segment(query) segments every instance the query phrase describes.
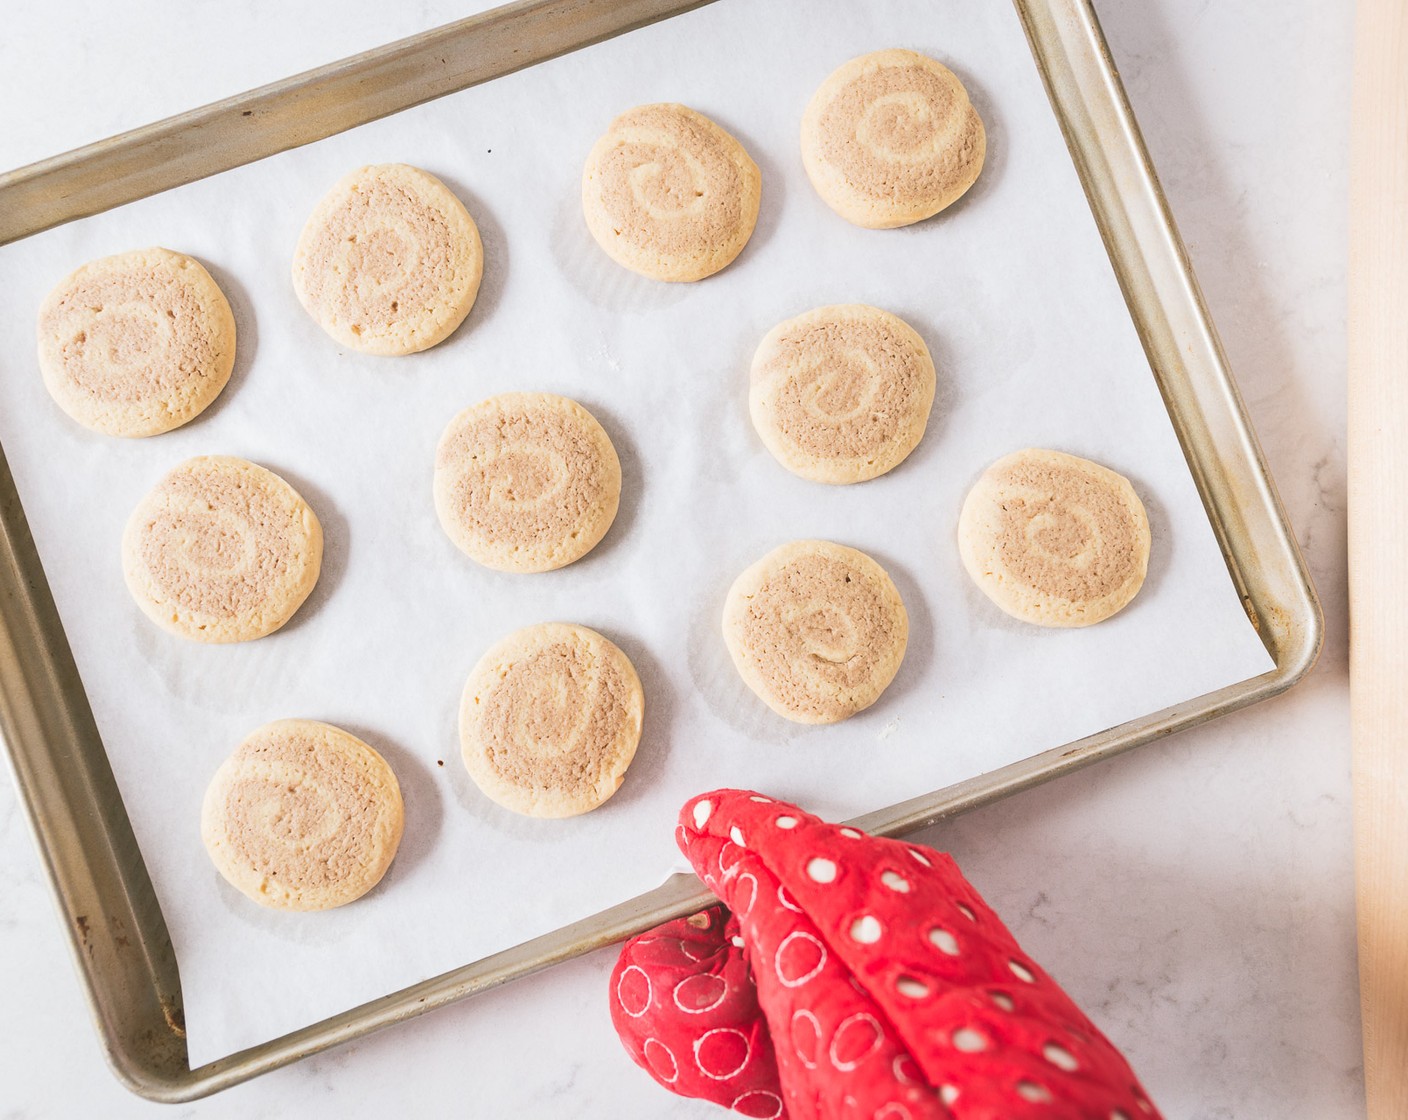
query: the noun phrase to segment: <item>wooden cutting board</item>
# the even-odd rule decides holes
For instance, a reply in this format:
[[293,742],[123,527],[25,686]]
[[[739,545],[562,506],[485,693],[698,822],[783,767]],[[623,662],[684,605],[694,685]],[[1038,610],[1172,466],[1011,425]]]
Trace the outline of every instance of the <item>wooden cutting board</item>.
[[1408,0],[1358,0],[1351,135],[1348,335],[1349,451],[1349,547],[1353,769],[1359,961],[1367,1101],[1370,1120],[1408,1118]]

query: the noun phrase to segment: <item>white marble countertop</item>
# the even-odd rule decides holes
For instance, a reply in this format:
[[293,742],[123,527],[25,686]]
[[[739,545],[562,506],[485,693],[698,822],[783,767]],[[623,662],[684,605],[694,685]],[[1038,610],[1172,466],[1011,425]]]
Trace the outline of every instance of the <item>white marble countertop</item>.
[[[1346,650],[1344,385],[1345,199],[1352,7],[1304,0],[1098,0],[1103,25],[1325,606],[1328,644],[1316,673],[1288,695],[930,830],[918,839],[951,852],[1022,941],[1124,1051],[1167,1117],[1329,1119],[1363,1115],[1354,938]],[[0,49],[0,166],[10,167],[451,19],[485,3],[372,4],[366,0],[310,0],[280,7],[276,28],[251,4],[54,1],[10,9]],[[631,1064],[610,1030],[604,986],[615,952],[605,951],[172,1112],[203,1117],[435,1115],[596,1117],[723,1116],[722,1110],[669,1097]],[[8,781],[0,785],[0,1116],[154,1116],[161,1110],[125,1093],[105,1068],[34,849]]]

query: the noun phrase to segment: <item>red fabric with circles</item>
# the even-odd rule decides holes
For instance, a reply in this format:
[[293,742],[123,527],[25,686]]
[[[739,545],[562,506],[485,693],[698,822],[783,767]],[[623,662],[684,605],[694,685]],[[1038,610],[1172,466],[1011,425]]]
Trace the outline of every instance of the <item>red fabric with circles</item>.
[[776,1062],[747,961],[731,940],[738,936],[738,925],[720,905],[690,917],[670,922],[626,943],[612,973],[610,1007],[613,1024],[632,1058],[662,1085],[681,1095],[709,1099],[755,1118],[783,1116]]
[[[1088,1120],[1141,1120],[1158,1115],[1123,1058],[1055,983],[1031,960],[946,854],[828,824],[794,807],[747,792],[721,790],[694,799],[683,808],[677,839],[703,880],[734,910],[756,986],[757,1002],[774,1043],[777,1074],[790,1120],[922,1120],[929,1117]],[[685,1047],[695,1023],[664,1008],[652,1027],[678,1047]],[[733,1100],[713,1084],[698,1094],[728,1106]],[[613,977],[613,1018],[619,997]]]

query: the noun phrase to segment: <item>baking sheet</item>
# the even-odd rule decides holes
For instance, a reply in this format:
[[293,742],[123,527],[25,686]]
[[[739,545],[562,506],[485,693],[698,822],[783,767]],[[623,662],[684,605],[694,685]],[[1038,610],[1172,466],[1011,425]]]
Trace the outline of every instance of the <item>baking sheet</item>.
[[[692,793],[721,784],[752,785],[844,817],[948,784],[1271,668],[1229,581],[1013,13],[1003,6],[937,7],[911,0],[848,5],[726,1],[354,132],[0,250],[1,435],[179,957],[193,1066],[537,934],[651,887],[678,862],[671,839],[675,810]],[[285,715],[329,719],[365,737],[393,763],[407,798],[403,849],[382,886],[356,905],[321,916],[265,913],[224,886],[198,842],[199,799],[214,767],[253,726]],[[117,442],[76,429],[47,398],[33,361],[33,314],[49,287],[81,260],[154,242],[195,254],[209,265],[237,310],[240,356],[223,399],[194,425],[151,441]],[[248,646],[199,648],[154,630],[123,588],[117,546],[129,510],[166,468],[199,453],[243,454],[285,475],[319,511],[329,542],[320,587],[285,632]],[[561,823],[518,819],[478,796],[459,764],[454,719],[462,681],[482,650],[510,629],[555,617],[601,628],[634,659],[647,691],[645,739],[621,793],[593,815]],[[457,190],[479,222],[488,257],[479,304],[454,339],[425,355],[388,361],[342,353],[301,313],[286,278],[293,244],[311,206],[350,167],[389,159],[426,166]],[[543,389],[577,397],[607,426],[623,459],[624,498],[616,526],[591,557],[556,574],[510,577],[474,567],[440,532],[429,497],[433,448],[443,425],[463,405],[507,389]],[[1150,513],[1155,546],[1147,588],[1124,614],[1089,631],[1041,631],[1009,621],[968,584],[952,536],[963,493],[989,460],[1023,445],[1053,446],[1100,460],[1132,477]],[[747,362],[756,343],[775,322],[821,302],[870,302],[899,313],[926,337],[940,370],[939,398],[924,443],[897,472],[859,487],[821,488],[788,475],[763,451],[746,417]],[[823,536],[866,549],[893,574],[914,629],[902,673],[875,708],[834,728],[798,728],[769,713],[737,680],[716,627],[724,593],[736,573],[778,542]],[[834,65],[858,52],[905,44],[945,60],[964,78],[989,129],[988,167],[968,197],[936,220],[898,232],[858,231],[816,199],[802,171],[795,134],[806,99]],[[581,159],[615,112],[652,100],[685,100],[740,136],[764,172],[763,210],[753,242],[731,269],[696,286],[659,286],[617,269],[586,235],[577,199]]]

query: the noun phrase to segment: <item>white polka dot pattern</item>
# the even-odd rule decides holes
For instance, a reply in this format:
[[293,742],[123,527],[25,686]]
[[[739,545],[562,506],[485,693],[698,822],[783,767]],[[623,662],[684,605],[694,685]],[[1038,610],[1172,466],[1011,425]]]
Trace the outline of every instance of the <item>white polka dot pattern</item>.
[[[634,1018],[640,1017],[648,1009],[652,994],[651,982],[647,974],[638,966],[630,966],[618,979],[616,987],[618,1002],[625,1013]],[[630,993],[626,991],[628,985],[632,986]]]
[[757,1118],[757,1120],[775,1120],[782,1116],[784,1107],[781,1097],[773,1092],[761,1090],[752,1090],[735,1098],[729,1107],[743,1116]]
[[1031,970],[1018,961],[1014,960],[1009,962],[1010,971],[1021,980],[1027,983],[1035,983],[1035,977]]
[[738,865],[744,852],[730,840],[722,846],[719,851],[718,862],[720,873],[726,880],[737,874]]
[[837,867],[836,863],[828,859],[818,857],[810,860],[807,865],[806,870],[808,877],[818,883],[829,883],[834,881],[837,875]]
[[1017,1092],[1023,1099],[1033,1103],[1049,1103],[1052,1099],[1050,1091],[1044,1087],[1032,1081],[1018,1081],[1016,1088]]
[[[790,916],[796,923],[772,936],[771,923],[749,924],[748,949],[753,962],[768,961],[754,970],[760,1001],[768,1002],[774,1017],[779,993],[796,994],[784,1017],[774,1019],[779,1070],[786,1086],[790,1069],[797,1076],[826,1071],[833,1077],[857,1077],[868,1088],[850,1094],[856,1102],[852,1111],[842,1111],[845,1094],[804,1107],[788,1097],[788,1120],[845,1115],[867,1120],[892,1104],[913,1120],[939,1120],[947,1115],[918,1075],[909,1086],[875,1081],[872,1071],[887,1079],[891,1067],[903,1057],[917,1075],[918,1069],[861,990],[842,1007],[832,1006],[823,994],[839,984],[852,991],[848,970],[838,965],[827,935],[810,923],[788,887],[782,886],[768,864],[749,848],[740,850],[739,868],[728,883],[719,882],[731,902],[747,905],[752,885],[744,876],[753,876],[758,885],[752,911],[765,917]],[[759,824],[724,817],[725,797],[714,796],[714,817],[706,827],[711,844],[707,858],[716,867],[720,848],[739,848],[731,830],[737,827],[752,846],[768,847],[758,841]],[[787,835],[804,827],[805,815],[786,813],[793,828],[777,828],[777,806],[748,801],[750,809],[756,806],[768,836]],[[881,923],[872,915],[853,913],[848,918],[864,934],[883,938]],[[836,889],[841,876],[837,860],[830,860],[820,876],[831,881],[818,889]],[[697,834],[690,834],[686,847],[693,857]]]
[[865,915],[856,919],[850,930],[851,938],[863,944],[873,944],[879,940],[883,931],[878,921],[872,915]]
[[791,1024],[791,1041],[798,1060],[804,1066],[809,1069],[815,1069],[817,1065],[817,1054],[820,1047],[821,1029],[819,1021],[813,1012],[804,1008],[796,1010],[793,1014]]
[[1043,1048],[1043,1056],[1053,1064],[1067,1072],[1071,1072],[1078,1068],[1078,1063],[1072,1054],[1063,1047],[1053,1042],[1048,1042]]
[[[785,803],[721,789],[685,805],[682,848],[711,884],[739,913],[759,999],[775,1032],[776,1060],[789,1120],[829,1117],[886,1120],[979,1116],[1051,1114],[1123,1120],[1144,1112],[1143,1096],[1126,1064],[1065,995],[1028,960],[999,920],[961,876],[949,856],[864,834],[852,826],[831,826]],[[703,1066],[726,1073],[728,1052],[721,1051]]]
[[749,1060],[750,1042],[743,1032],[733,1028],[715,1028],[707,1032],[694,1042],[694,1059],[701,1073],[712,1079],[724,1081],[737,1077]]
[[780,983],[787,987],[799,987],[814,978],[824,966],[828,956],[826,948],[818,938],[807,932],[794,930],[784,938],[774,957],[774,969]]
[[907,1052],[894,1059],[891,1066],[892,1074],[897,1082],[906,1085],[915,1085],[922,1084],[922,1074],[914,1060]]
[[613,973],[610,989],[612,1021],[633,1059],[659,1083],[682,1095],[706,1098],[749,1117],[779,1117],[783,1114],[781,1090],[772,1044],[757,1004],[757,995],[736,920],[728,920],[721,908],[715,907],[675,921],[627,943]]
[[720,977],[706,972],[684,978],[672,992],[672,1000],[678,1009],[687,1014],[702,1014],[715,1009],[722,1003],[727,994],[726,984]]
[[848,1072],[856,1068],[876,1051],[883,1039],[883,1033],[875,1017],[863,1012],[854,1014],[843,1020],[837,1029],[830,1045],[828,1055],[831,1063],[837,1070]]
[[890,889],[899,893],[908,893],[910,889],[910,884],[903,876],[891,870],[887,870],[881,873],[880,879],[883,885]]
[[668,1084],[672,1084],[678,1079],[679,1073],[678,1064],[668,1047],[655,1038],[648,1038],[643,1046],[647,1063],[658,1078]]

